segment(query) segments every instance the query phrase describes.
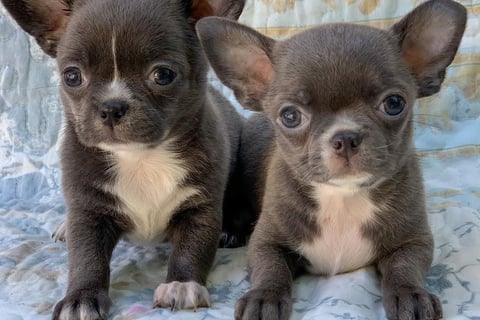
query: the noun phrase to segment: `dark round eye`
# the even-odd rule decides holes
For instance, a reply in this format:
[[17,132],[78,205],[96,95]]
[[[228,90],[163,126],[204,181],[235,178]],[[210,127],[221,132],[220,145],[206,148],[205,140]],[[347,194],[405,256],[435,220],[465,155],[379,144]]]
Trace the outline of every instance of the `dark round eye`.
[[153,81],[157,84],[161,86],[165,86],[170,84],[175,80],[176,76],[176,72],[166,67],[158,67],[153,71],[152,75]]
[[300,111],[293,107],[286,107],[281,111],[280,115],[281,121],[284,126],[288,128],[293,128],[297,127],[301,124],[302,118],[302,114]]
[[63,76],[65,84],[70,87],[77,87],[81,85],[82,83],[82,77],[80,69],[79,69],[75,67],[69,67],[64,71]]
[[401,96],[397,95],[392,95],[388,97],[383,101],[383,110],[387,115],[394,116],[399,115],[405,109],[406,103],[404,99]]

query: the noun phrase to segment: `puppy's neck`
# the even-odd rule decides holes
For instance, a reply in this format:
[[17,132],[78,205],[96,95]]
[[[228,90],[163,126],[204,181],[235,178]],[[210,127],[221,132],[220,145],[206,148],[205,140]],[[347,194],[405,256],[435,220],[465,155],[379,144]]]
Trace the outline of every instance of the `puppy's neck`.
[[158,146],[149,148],[142,145],[127,145],[112,147],[108,147],[111,151],[108,156],[111,163],[110,172],[114,178],[112,182],[105,185],[103,189],[119,198],[118,210],[130,218],[134,226],[133,230],[128,234],[129,238],[141,243],[154,241],[163,237],[171,217],[182,203],[199,193],[198,189],[187,186],[183,186],[183,182],[189,171],[186,164],[172,146],[175,141],[167,141]]
[[357,183],[345,183],[341,185],[314,183],[312,190],[312,197],[317,203],[320,209],[320,215],[327,216],[337,215],[354,214],[359,221],[365,221],[372,217],[372,215],[375,210],[374,206],[370,198],[370,189],[366,187],[362,187]]
[[371,260],[373,252],[373,246],[370,240],[363,235],[363,227],[375,219],[375,213],[378,209],[370,198],[368,188],[360,187],[361,183],[366,178],[348,179],[348,184],[344,181],[335,181],[341,185],[319,183],[313,184],[311,196],[317,205],[317,210],[312,211],[312,220],[316,222],[320,232],[317,236],[300,244],[298,251],[311,263],[307,268],[310,272],[328,275],[354,270],[368,264]]

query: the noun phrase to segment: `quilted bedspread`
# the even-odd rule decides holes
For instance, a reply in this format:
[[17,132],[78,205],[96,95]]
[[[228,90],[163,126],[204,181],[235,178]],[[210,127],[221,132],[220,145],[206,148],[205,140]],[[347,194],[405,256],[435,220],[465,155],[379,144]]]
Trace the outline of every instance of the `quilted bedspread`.
[[[59,181],[58,144],[62,123],[62,110],[58,94],[59,78],[54,61],[43,54],[34,41],[18,28],[0,4],[0,320],[49,319],[53,305],[65,294],[67,275],[67,254],[65,244],[53,242],[50,235],[65,217],[65,206]],[[419,101],[416,110],[416,144],[423,162],[429,220],[435,239],[434,261],[426,279],[426,288],[439,296],[443,304],[445,319],[480,319],[480,0],[462,0],[469,13],[467,29],[458,54],[448,72],[441,93]],[[235,301],[249,288],[246,272],[245,248],[219,250],[207,284],[213,303],[213,307],[195,312],[152,309],[152,296],[157,285],[165,279],[166,261],[170,249],[167,243],[146,248],[121,241],[115,250],[111,264],[111,296],[113,303],[111,319],[232,319]],[[386,28],[422,1],[409,0],[249,0],[240,20],[272,37],[282,38],[315,24],[348,21]],[[331,277],[303,276],[294,282],[294,312],[291,319],[385,319],[379,284],[374,268],[368,267],[354,272]],[[212,77],[212,82],[231,98],[231,94]]]

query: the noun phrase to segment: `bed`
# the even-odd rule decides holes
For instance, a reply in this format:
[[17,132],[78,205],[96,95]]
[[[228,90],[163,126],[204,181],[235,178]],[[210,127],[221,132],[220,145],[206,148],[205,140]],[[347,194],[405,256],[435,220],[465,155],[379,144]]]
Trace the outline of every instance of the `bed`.
[[[59,78],[54,60],[47,57],[30,37],[18,28],[0,4],[0,320],[49,319],[53,305],[65,294],[67,278],[67,254],[65,244],[51,240],[51,234],[65,217],[65,206],[61,191],[58,158],[58,142],[61,136],[62,110],[58,94]],[[434,260],[426,280],[427,289],[438,295],[442,301],[445,319],[480,319],[480,0],[464,1],[469,13],[468,25],[458,55],[449,69],[442,91],[434,96],[420,101],[416,108],[416,145],[423,164],[427,198],[428,217],[435,240]],[[207,285],[214,306],[205,310],[172,312],[164,309],[152,309],[153,291],[166,276],[166,260],[170,249],[167,243],[145,248],[123,241],[115,249],[111,265],[111,280],[110,295],[114,303],[111,313],[111,319],[232,319],[235,302],[249,287],[246,271],[246,248],[219,249]],[[386,28],[418,4],[420,0],[249,0],[240,21],[266,34],[281,39],[312,25],[331,22],[353,22]],[[294,282],[294,302],[292,319],[385,319],[378,277],[373,267],[367,267],[353,272],[332,277],[302,276]],[[211,74],[211,82],[233,100],[232,94]]]

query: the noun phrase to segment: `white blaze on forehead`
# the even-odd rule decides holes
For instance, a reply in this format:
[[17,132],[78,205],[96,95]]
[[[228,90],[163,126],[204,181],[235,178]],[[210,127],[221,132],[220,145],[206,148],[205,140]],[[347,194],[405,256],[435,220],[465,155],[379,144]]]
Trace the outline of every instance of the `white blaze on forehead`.
[[102,98],[104,101],[113,100],[127,100],[131,98],[131,91],[123,81],[112,81],[108,86],[104,92],[102,94]]
[[119,80],[119,74],[117,62],[116,49],[116,38],[115,31],[113,28],[112,35],[112,52],[114,67],[114,79],[113,81],[114,83]]
[[116,51],[117,49],[117,41],[115,33],[115,29],[112,32],[112,39],[111,46],[113,61],[113,79],[103,93],[102,96],[103,101],[114,100],[126,100],[131,98],[131,92],[128,87],[125,83],[120,77],[118,66],[117,55]]

